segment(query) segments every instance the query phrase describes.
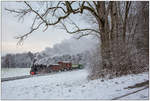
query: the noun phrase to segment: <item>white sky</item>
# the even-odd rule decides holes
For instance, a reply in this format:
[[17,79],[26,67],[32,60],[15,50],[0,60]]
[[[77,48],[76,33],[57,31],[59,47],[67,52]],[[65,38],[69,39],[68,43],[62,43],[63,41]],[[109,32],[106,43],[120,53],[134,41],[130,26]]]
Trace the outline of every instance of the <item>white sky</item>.
[[6,54],[7,53],[19,53],[31,51],[32,52],[38,52],[44,50],[45,47],[52,47],[54,44],[59,43],[63,40],[71,38],[71,35],[67,34],[64,30],[56,29],[55,29],[51,27],[48,28],[47,31],[43,32],[42,30],[36,31],[33,33],[25,40],[23,45],[21,46],[17,46],[17,44],[18,40],[13,37],[20,35],[21,35],[29,31],[29,29],[31,25],[31,20],[32,20],[30,16],[25,17],[24,22],[18,22],[18,19],[12,15],[13,14],[7,12],[4,8],[11,8],[20,6],[22,5],[17,5],[17,3],[11,2],[2,2],[2,21],[1,30],[2,28],[2,55]]

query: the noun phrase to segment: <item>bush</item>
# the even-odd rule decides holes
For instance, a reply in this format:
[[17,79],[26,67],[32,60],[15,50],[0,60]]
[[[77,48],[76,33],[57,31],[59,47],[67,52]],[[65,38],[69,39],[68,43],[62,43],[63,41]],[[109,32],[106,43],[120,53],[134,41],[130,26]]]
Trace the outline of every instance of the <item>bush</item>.
[[[102,59],[100,53],[99,48],[96,49],[91,56],[90,63],[90,73],[89,78],[91,79],[104,78],[111,78],[109,79],[116,77],[129,74],[135,74],[143,72],[148,71],[148,54],[147,56],[144,52],[140,51],[142,49],[136,49],[136,48],[133,43],[125,43],[120,41],[120,43],[114,42],[113,43],[110,47],[111,51],[110,50],[110,55],[107,59],[107,64],[103,64],[102,61]],[[106,52],[105,54],[107,54]]]

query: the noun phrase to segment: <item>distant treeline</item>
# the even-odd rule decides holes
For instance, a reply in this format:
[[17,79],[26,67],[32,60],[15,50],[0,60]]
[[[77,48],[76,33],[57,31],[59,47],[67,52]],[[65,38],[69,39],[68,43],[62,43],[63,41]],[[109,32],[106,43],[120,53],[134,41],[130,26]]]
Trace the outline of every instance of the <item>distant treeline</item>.
[[72,54],[72,55],[68,53],[69,54],[63,54],[55,56],[46,55],[45,53],[34,53],[28,52],[28,53],[12,54],[8,54],[2,57],[1,60],[2,60],[1,63],[1,67],[4,68],[27,68],[31,67],[31,66],[33,63],[34,60],[34,64],[41,64],[45,65],[56,64],[60,61],[69,61],[75,64],[79,64],[79,63],[84,65],[88,65],[87,64],[89,60],[88,59],[89,55],[89,51],[86,51],[82,53]]
[[1,57],[1,67],[4,68],[29,68],[34,58],[35,54],[34,54],[30,52],[26,53],[22,53],[12,54],[8,54],[6,55]]

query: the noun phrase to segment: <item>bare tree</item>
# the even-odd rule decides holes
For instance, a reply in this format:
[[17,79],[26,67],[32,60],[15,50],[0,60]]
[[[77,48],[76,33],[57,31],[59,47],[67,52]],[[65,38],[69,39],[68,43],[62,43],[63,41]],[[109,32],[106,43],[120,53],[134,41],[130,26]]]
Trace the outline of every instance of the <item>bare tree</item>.
[[[9,9],[5,9],[18,15],[19,19],[25,16],[26,14],[31,13],[35,15],[34,19],[32,23],[31,30],[27,33],[23,35],[16,37],[21,42],[26,38],[34,31],[38,29],[43,25],[44,25],[44,32],[49,26],[60,25],[61,25],[61,28],[65,29],[67,33],[73,34],[80,33],[80,35],[78,38],[89,35],[94,35],[98,37],[101,42],[101,44],[99,44],[101,48],[101,52],[102,58],[100,63],[102,63],[102,67],[106,69],[111,70],[112,66],[115,66],[112,60],[114,59],[115,63],[120,66],[118,61],[120,61],[124,59],[124,57],[119,60],[117,59],[119,51],[124,55],[123,57],[127,54],[129,57],[129,52],[127,52],[127,50],[125,55],[125,52],[121,50],[124,47],[128,47],[126,50],[130,49],[127,45],[127,43],[130,35],[134,36],[137,25],[137,23],[136,25],[137,20],[133,20],[132,24],[130,23],[129,25],[129,17],[132,18],[137,15],[137,9],[135,9],[135,13],[132,12],[132,9],[136,6],[136,2],[126,1],[121,1],[123,2],[117,1],[118,2],[110,1],[59,1],[53,2],[55,1],[47,2],[37,2],[39,3],[41,7],[39,9],[35,9],[31,2],[24,1],[24,5],[25,4],[27,8],[15,10]],[[75,21],[71,20],[71,17],[79,14],[82,15],[86,14],[87,13],[89,14],[88,18],[92,18],[94,20],[90,20],[98,27],[96,29],[95,27],[81,28]],[[72,25],[72,29],[70,30],[68,26]],[[116,48],[120,47],[120,49],[119,50]],[[130,25],[129,27],[127,26]]]

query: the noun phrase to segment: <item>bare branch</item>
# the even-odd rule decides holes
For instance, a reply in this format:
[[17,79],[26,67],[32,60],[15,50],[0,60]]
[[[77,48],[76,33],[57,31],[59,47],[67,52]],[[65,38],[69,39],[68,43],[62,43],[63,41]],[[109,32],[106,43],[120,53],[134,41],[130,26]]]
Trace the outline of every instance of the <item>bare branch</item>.
[[98,14],[92,9],[91,8],[87,6],[83,6],[83,9],[90,11],[96,18],[99,18]]
[[53,23],[47,23],[47,25],[55,25],[61,21],[63,19],[67,18],[70,14],[69,12],[67,15],[59,17],[57,21]]
[[47,27],[42,31],[44,32],[48,29],[48,25],[46,24],[45,26]]
[[[79,8],[74,9],[73,10],[72,5],[75,1],[68,2],[70,1],[61,2],[61,1],[57,3],[58,4],[54,7],[51,7],[47,8],[45,12],[43,14],[39,14],[41,13],[33,9],[29,3],[25,1],[24,0],[25,5],[29,8],[28,9],[20,11],[6,9],[11,12],[13,12],[18,14],[22,14],[24,15],[28,13],[29,12],[33,12],[36,16],[33,21],[32,25],[31,26],[31,30],[27,33],[21,36],[16,37],[16,39],[19,39],[19,43],[20,43],[30,34],[34,31],[38,29],[42,24],[45,24],[45,29],[42,31],[46,31],[48,27],[48,26],[55,25],[59,23],[63,20],[69,17],[70,13],[71,14],[83,13],[84,10],[86,10],[93,14],[94,16],[98,18],[99,17],[97,13],[95,11],[91,4],[88,2],[87,2],[89,6],[85,6],[85,1],[82,2],[81,6],[79,6]],[[74,23],[73,24],[77,30],[73,31],[69,31],[65,25],[66,24],[62,24],[64,28],[67,32],[71,34],[81,32],[81,33],[87,31],[91,31],[96,33],[100,33],[100,32],[94,29],[89,28],[81,29]],[[44,18],[48,15],[49,11],[51,11],[54,13],[52,14],[54,17],[54,15],[57,10],[62,10],[64,14],[65,15],[63,15],[56,17],[56,14],[55,17],[58,18],[53,22],[47,22],[49,21]],[[35,24],[39,18],[41,23],[38,26],[34,28]],[[64,6],[65,7],[61,7],[60,4],[63,4]],[[64,9],[66,6],[67,11]],[[23,17],[22,15],[21,17]]]
[[31,31],[23,35],[15,37],[17,38],[15,39],[19,39],[18,44],[17,42],[18,45],[22,44],[23,41],[26,37],[27,39],[28,34],[29,35],[40,27],[44,22],[41,22],[37,27],[31,30],[29,30]]
[[86,36],[91,35],[88,33],[86,34],[82,34],[75,39],[78,39],[79,41],[80,38]]
[[43,18],[39,13],[32,9],[32,8],[25,0],[24,2],[31,10],[32,11],[39,17],[40,17],[41,20],[45,23],[47,23],[46,20],[43,19]]
[[95,36],[99,39],[100,39],[100,35],[97,33],[91,33],[94,31],[90,31],[86,33],[82,33],[77,37],[74,38],[79,39],[85,36],[87,36],[91,35]]
[[[37,15],[38,15],[38,16],[42,21],[48,25],[55,25],[61,21],[61,20],[66,18],[72,13],[74,12],[69,9],[68,10],[66,13],[66,15],[58,17],[57,21],[56,21],[53,23],[49,23],[42,17],[45,15],[42,16],[37,12],[34,10],[32,8],[26,1],[24,1],[27,6]],[[51,7],[53,8],[48,8],[51,9],[56,9],[58,7]],[[48,13],[48,10],[47,11]],[[45,13],[46,15],[46,12]]]
[[92,31],[97,33],[101,33],[100,32],[94,29],[87,28],[83,29],[78,29],[80,28],[76,26],[77,28],[77,30],[73,31],[69,31],[64,23],[61,22],[61,23],[63,27],[67,32],[67,33],[72,34],[85,31]]
[[92,9],[95,11],[95,10],[91,4],[90,5],[89,1],[86,1],[86,2],[90,7]]
[[10,12],[17,13],[22,13],[24,12],[20,11],[9,9],[6,8],[4,9]]
[[10,12],[13,13],[14,13],[19,17],[18,20],[22,19],[25,15],[31,12],[31,10],[29,9],[18,9],[18,12],[17,10],[9,9],[5,8],[5,10]]
[[32,30],[35,24],[37,17],[37,15],[36,15],[32,24],[31,29]]
[[93,2],[95,6],[96,7],[97,7],[97,3],[98,2],[94,1]]

